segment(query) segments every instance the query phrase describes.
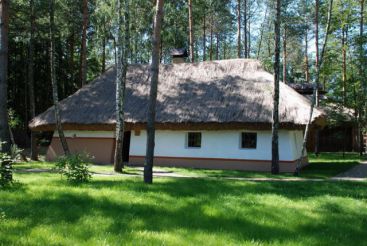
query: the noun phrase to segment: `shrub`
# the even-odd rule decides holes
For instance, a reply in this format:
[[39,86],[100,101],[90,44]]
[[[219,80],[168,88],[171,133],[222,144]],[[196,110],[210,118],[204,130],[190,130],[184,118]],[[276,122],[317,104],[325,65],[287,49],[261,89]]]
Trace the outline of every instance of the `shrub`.
[[91,174],[89,170],[89,166],[90,158],[87,154],[73,154],[65,156],[59,158],[56,163],[56,169],[57,169],[59,173],[66,176],[68,181],[70,182],[77,183],[88,182],[91,178]]

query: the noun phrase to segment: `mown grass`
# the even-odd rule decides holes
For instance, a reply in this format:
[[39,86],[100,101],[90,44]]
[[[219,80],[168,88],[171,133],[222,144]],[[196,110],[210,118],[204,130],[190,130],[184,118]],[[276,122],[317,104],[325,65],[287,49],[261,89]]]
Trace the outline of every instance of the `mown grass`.
[[[300,173],[299,178],[311,178],[324,179],[332,177],[349,169],[359,164],[362,159],[357,153],[346,153],[343,157],[343,153],[322,153],[317,157],[313,154],[309,154],[309,165],[303,168]],[[281,179],[293,177],[294,179],[294,173],[282,173],[278,175],[273,175],[269,172],[253,172],[247,171],[225,170],[198,169],[188,168],[166,168],[159,168],[168,172],[172,172],[181,174],[186,175],[191,175],[201,177],[232,177],[255,178],[276,178]]]
[[[344,155],[341,153],[321,153],[318,157],[313,154],[308,155],[310,164],[302,169],[298,178],[326,179],[337,175],[359,164],[362,159],[357,153],[345,153]],[[226,170],[201,169],[187,168],[161,167],[156,167],[155,169],[156,173],[163,172],[168,174],[171,173],[179,174],[185,176],[201,177],[220,178],[226,177],[255,178],[273,178],[278,179],[295,178],[293,173],[282,173],[277,175],[273,175],[269,172],[254,172],[248,171]],[[21,163],[14,166],[16,170],[35,169],[46,169],[50,170],[54,168],[54,164],[49,162],[31,162],[27,163]],[[113,167],[110,165],[91,165],[90,169],[92,173],[109,174],[113,174]],[[142,170],[138,168],[134,167],[125,166],[123,173],[133,175],[142,175]]]
[[217,179],[190,179],[156,178],[153,185],[144,185],[141,177],[94,177],[90,183],[77,186],[69,184],[56,173],[16,173],[15,177],[20,183],[12,188],[0,191],[0,245],[364,245],[367,239],[367,182],[337,182],[326,181],[320,182],[251,182]]

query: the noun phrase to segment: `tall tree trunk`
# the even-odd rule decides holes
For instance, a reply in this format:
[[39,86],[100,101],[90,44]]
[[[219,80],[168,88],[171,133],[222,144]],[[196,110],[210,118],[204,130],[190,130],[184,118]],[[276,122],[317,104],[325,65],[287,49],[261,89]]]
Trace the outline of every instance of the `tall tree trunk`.
[[192,64],[194,61],[194,43],[193,26],[193,21],[192,4],[192,0],[188,0],[189,14],[189,30],[190,48],[190,57]]
[[309,66],[308,49],[308,29],[306,29],[305,38],[305,58],[304,62],[305,62],[304,66],[305,72],[305,79],[308,84],[310,80]]
[[347,73],[346,55],[347,37],[347,27],[345,26],[343,26],[342,31],[342,74],[343,92],[343,106],[346,106],[347,100]]
[[[28,81],[29,99],[30,111],[30,115],[32,119],[35,117],[35,106],[34,85],[34,69],[33,71],[34,65],[34,41],[35,25],[34,0],[30,0],[29,5],[30,3],[30,32],[29,47],[28,68]],[[31,131],[31,159],[34,160],[38,160],[38,157],[36,133],[33,131]]]
[[301,164],[304,156],[305,156],[308,137],[310,126],[312,122],[314,108],[316,103],[316,91],[318,90],[317,86],[319,82],[320,72],[321,67],[323,62],[327,44],[328,42],[328,38],[330,30],[330,24],[332,16],[333,0],[329,0],[329,3],[327,19],[326,31],[325,34],[322,48],[321,55],[318,62],[318,66],[316,68],[315,80],[313,92],[313,96],[311,101],[311,105],[310,109],[309,118],[305,128],[303,142],[302,146],[301,155],[297,162],[295,174],[299,176]]
[[117,58],[118,60],[117,55],[118,51],[117,50],[117,44],[116,39],[117,38],[113,37],[113,41],[114,55],[114,60],[116,65],[118,63]]
[[224,60],[227,59],[227,41],[226,43],[227,40],[226,39],[228,38],[224,37],[222,44],[223,42],[223,58]]
[[241,0],[237,0],[237,57],[240,58],[241,58]]
[[220,49],[219,44],[220,40],[219,39],[219,34],[217,31],[215,35],[216,37],[216,60],[219,60],[219,47]]
[[272,153],[271,174],[279,174],[279,145],[278,140],[279,118],[279,86],[280,64],[280,25],[281,7],[280,0],[276,0],[276,5],[275,30],[275,48],[274,77],[274,81],[273,104],[273,111],[272,134]]
[[[69,49],[69,55],[68,68],[68,72],[70,77],[70,81],[68,82],[72,82],[69,84],[74,84],[75,82],[75,68],[74,61],[75,43],[75,31],[74,27],[72,27],[71,34],[69,38],[69,43],[68,41]],[[70,94],[69,90],[68,93],[69,94]]]
[[54,0],[50,0],[49,3],[49,15],[50,21],[49,25],[50,45],[50,70],[51,76],[52,90],[54,107],[56,126],[63,150],[65,155],[69,155],[70,153],[68,145],[66,140],[64,134],[62,127],[60,113],[58,97],[58,88],[56,79],[55,64],[55,57],[54,53],[55,51],[54,42],[55,44],[54,35]]
[[[124,103],[126,83],[126,77],[128,65],[127,61],[129,53],[129,45],[130,41],[129,32],[129,7],[128,0],[124,0],[124,7],[122,7],[121,0],[118,0],[117,3],[118,17],[117,40],[117,50],[116,93],[116,137],[114,161],[114,170],[117,172],[122,172],[123,166],[123,149],[124,127]],[[122,9],[124,10],[123,15],[122,14]]]
[[151,184],[153,181],[153,165],[154,157],[155,135],[155,126],[156,104],[158,87],[159,65],[159,45],[161,41],[161,30],[163,15],[163,10],[164,0],[157,0],[156,5],[156,12],[154,22],[154,30],[152,40],[152,62],[150,71],[151,75],[151,83],[149,100],[147,120],[147,142],[145,163],[144,170],[144,182]]
[[206,14],[204,11],[203,22],[203,61],[207,60],[206,59]]
[[81,54],[81,72],[80,76],[81,86],[83,86],[86,84],[87,68],[87,49],[86,45],[87,37],[87,29],[89,16],[88,9],[88,0],[83,0],[83,16],[82,35]]
[[105,72],[106,68],[106,40],[108,31],[107,33],[106,28],[106,24],[104,20],[103,26],[103,30],[102,45],[102,62],[101,73],[103,74]]
[[[8,120],[8,112],[7,105],[8,95],[7,91],[8,89],[7,85],[8,61],[8,39],[9,17],[9,0],[1,0],[0,4],[0,152],[10,152],[10,140]],[[1,142],[6,142],[2,144]]]
[[366,94],[367,96],[367,81],[365,77],[365,73],[364,71],[366,59],[364,55],[364,46],[365,42],[363,36],[364,38],[364,8],[365,0],[360,0],[360,17],[359,50],[359,74],[360,80],[362,84],[362,90],[363,90],[361,98],[361,102],[358,106],[359,110],[358,119],[358,126],[359,150],[360,156],[364,155],[363,154],[363,150],[364,144],[367,144],[365,141],[364,143],[363,134],[363,120],[366,121],[367,109]]
[[210,30],[210,61],[214,60],[213,59],[213,23],[214,25],[213,20],[213,14],[211,14]]
[[247,29],[247,20],[248,16],[247,13],[247,9],[248,3],[247,5],[247,0],[244,0],[244,26],[243,24],[244,28],[244,54],[245,58],[248,58],[248,44],[247,40],[248,36]]
[[284,26],[283,41],[283,82],[286,83],[287,83],[287,36],[286,29]]
[[[315,65],[317,69],[320,69],[319,64],[319,0],[315,0]],[[317,129],[316,128],[315,133],[314,142],[315,140],[314,147],[315,148],[314,151],[315,155],[318,156],[319,154],[319,129]],[[319,105],[319,80],[317,80],[315,81],[316,91],[315,106],[318,107]]]
[[248,51],[247,57],[250,58],[251,54],[251,21],[249,20],[251,20],[249,17],[248,22],[248,47],[247,51]]
[[[319,0],[315,0],[315,66],[318,70],[319,66],[320,68],[319,63]],[[319,105],[319,82],[317,79],[316,84],[316,105],[314,106],[318,107]]]
[[261,25],[260,34],[259,43],[257,51],[256,59],[259,59],[260,54],[262,46],[262,42],[264,33],[265,26],[267,22],[268,8],[268,4],[266,4],[266,7],[264,17],[263,23]]

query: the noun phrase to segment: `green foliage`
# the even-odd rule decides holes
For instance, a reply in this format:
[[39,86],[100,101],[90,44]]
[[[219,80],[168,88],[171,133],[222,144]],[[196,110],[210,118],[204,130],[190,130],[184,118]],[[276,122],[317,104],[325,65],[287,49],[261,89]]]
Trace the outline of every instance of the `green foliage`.
[[13,129],[14,128],[18,127],[21,123],[21,120],[19,116],[17,116],[15,110],[14,110],[10,108],[8,111],[8,121],[9,127]]
[[89,170],[89,163],[90,159],[88,155],[84,154],[70,154],[72,155],[64,156],[60,157],[55,164],[56,168],[57,169],[59,173],[66,176],[68,181],[74,183],[79,183],[86,182],[90,181],[91,177],[91,174]]

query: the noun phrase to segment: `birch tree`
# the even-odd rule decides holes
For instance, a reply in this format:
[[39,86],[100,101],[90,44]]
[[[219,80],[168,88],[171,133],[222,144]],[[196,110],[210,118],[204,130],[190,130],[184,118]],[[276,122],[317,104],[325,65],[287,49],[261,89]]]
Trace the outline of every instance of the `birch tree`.
[[151,76],[150,93],[149,98],[147,120],[147,142],[145,163],[144,170],[144,182],[150,184],[153,182],[153,167],[154,157],[155,135],[155,126],[156,104],[158,87],[159,65],[159,50],[161,39],[161,30],[163,15],[163,10],[164,0],[156,0],[156,11],[154,19],[154,27],[152,41],[152,62],[150,70]]
[[54,43],[55,45],[54,30],[54,0],[50,0],[49,3],[49,21],[50,21],[49,25],[50,47],[50,52],[49,50],[50,58],[50,68],[52,88],[53,99],[54,109],[54,114],[56,123],[56,127],[63,150],[65,155],[69,155],[70,153],[68,145],[66,140],[64,134],[61,122],[59,103],[58,96],[58,88],[56,79],[55,64],[55,57],[54,53],[55,51]]
[[327,22],[324,39],[321,52],[321,56],[318,59],[317,65],[315,68],[315,75],[313,93],[310,110],[308,122],[306,125],[304,135],[301,153],[301,155],[297,162],[297,166],[296,168],[295,175],[299,175],[301,166],[303,159],[304,155],[306,154],[306,150],[308,137],[310,126],[312,122],[314,108],[316,104],[320,74],[320,70],[323,63],[325,53],[328,40],[328,36],[330,31],[330,24],[332,15],[333,1],[334,0],[329,0]]
[[118,0],[117,3],[118,17],[117,38],[117,58],[116,91],[116,138],[114,160],[114,170],[117,172],[122,172],[123,166],[123,158],[122,154],[123,150],[124,126],[124,103],[126,83],[126,77],[128,65],[127,60],[129,49],[130,38],[129,35],[129,0],[124,0],[124,6],[122,7],[121,0]]

